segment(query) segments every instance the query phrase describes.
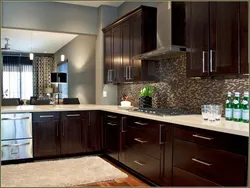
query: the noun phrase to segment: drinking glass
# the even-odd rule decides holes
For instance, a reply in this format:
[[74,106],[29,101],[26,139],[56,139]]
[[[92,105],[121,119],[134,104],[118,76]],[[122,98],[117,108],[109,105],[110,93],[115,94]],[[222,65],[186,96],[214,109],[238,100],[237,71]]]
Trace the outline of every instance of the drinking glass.
[[216,120],[216,110],[215,105],[208,105],[208,120],[212,122]]
[[208,111],[209,105],[201,105],[202,116],[204,120],[208,120]]
[[221,120],[222,112],[222,105],[214,105],[215,113],[215,119],[216,121],[220,121]]

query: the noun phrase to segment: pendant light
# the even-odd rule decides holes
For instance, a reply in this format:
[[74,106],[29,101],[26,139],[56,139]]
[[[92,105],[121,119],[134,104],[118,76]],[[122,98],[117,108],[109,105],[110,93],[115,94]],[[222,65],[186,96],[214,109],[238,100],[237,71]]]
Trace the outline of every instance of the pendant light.
[[[61,61],[64,61],[65,59],[65,55],[63,54],[61,54]],[[63,33],[62,35],[62,48],[63,46]]]
[[32,52],[32,30],[31,33],[31,51],[29,55],[30,60],[33,60],[34,58],[34,54]]

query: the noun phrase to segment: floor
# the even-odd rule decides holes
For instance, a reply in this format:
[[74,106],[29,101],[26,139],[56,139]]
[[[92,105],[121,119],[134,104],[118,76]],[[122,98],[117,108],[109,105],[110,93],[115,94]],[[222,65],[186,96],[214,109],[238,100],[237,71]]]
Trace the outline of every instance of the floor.
[[119,167],[113,163],[104,158],[103,159],[105,160],[128,175],[128,177],[124,179],[115,180],[102,182],[95,183],[82,185],[78,185],[75,187],[82,186],[97,186],[101,187],[118,186],[144,186],[148,187],[150,185],[148,185],[137,178],[131,174],[124,170]]

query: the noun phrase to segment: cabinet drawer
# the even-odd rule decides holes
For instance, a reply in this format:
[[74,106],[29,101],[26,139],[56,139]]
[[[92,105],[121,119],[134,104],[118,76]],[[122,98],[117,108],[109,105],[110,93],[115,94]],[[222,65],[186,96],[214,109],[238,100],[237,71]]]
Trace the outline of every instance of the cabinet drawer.
[[173,186],[219,186],[219,185],[215,183],[201,177],[195,175],[179,168],[175,167],[173,169]]
[[137,129],[143,129],[143,130],[152,132],[157,133],[159,132],[160,124],[159,122],[150,120],[149,119],[139,118],[134,118],[136,117],[132,118],[133,117],[129,118],[127,122],[127,126],[139,128]]
[[153,158],[149,156],[131,149],[127,149],[126,154],[126,165],[135,171],[152,181],[160,184],[161,180],[160,179],[160,161]]
[[40,112],[42,113],[38,112],[40,113],[33,113],[32,116],[32,121],[35,122],[40,122],[51,121],[55,121],[60,119],[60,113],[58,112]]
[[212,181],[224,186],[242,186],[246,185],[246,157],[241,155],[235,154],[221,150],[215,149],[210,148],[193,143],[175,139],[174,142],[174,166],[175,166]]
[[174,137],[179,139],[188,141],[207,146],[211,146],[211,147],[220,149],[247,156],[248,154],[248,138],[246,137],[228,134],[219,132],[206,130],[202,129],[188,127],[180,126],[175,125],[174,132]]
[[61,118],[62,120],[71,119],[85,119],[86,117],[86,113],[81,111],[70,111],[68,112],[61,112]]
[[120,123],[120,118],[121,120],[120,116],[114,113],[106,113],[106,121],[114,122],[119,123]]
[[140,130],[140,129],[133,127],[127,127],[127,142],[126,142],[129,147],[139,150],[139,151],[151,156],[157,159],[160,159],[160,152],[159,135],[154,133],[143,131]]

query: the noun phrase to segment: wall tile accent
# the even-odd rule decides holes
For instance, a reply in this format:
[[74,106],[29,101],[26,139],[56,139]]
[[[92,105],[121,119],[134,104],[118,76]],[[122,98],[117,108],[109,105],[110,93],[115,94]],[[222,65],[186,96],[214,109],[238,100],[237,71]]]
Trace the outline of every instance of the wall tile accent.
[[[248,90],[249,85],[248,78],[234,79],[202,79],[186,78],[186,57],[182,56],[177,58],[172,58],[162,62],[159,62],[159,72],[155,74],[159,75],[160,82],[156,83],[151,83],[155,87],[153,95],[153,108],[169,108],[174,107],[187,109],[193,113],[200,113],[200,106],[203,104],[215,104],[220,103],[224,105],[227,97],[227,92],[229,91],[233,92],[238,91],[242,93]],[[145,85],[149,85],[150,83],[135,83],[131,84],[122,84],[118,86],[118,100],[120,100],[123,93],[127,95],[133,99],[133,105],[138,107],[140,89]]]
[[37,97],[44,95],[44,88],[49,87],[51,87],[50,78],[50,73],[53,71],[54,67],[54,58],[50,56],[49,57],[45,56],[35,56],[33,62],[33,81],[34,87],[33,85],[34,91],[33,90],[34,96],[39,96]]

